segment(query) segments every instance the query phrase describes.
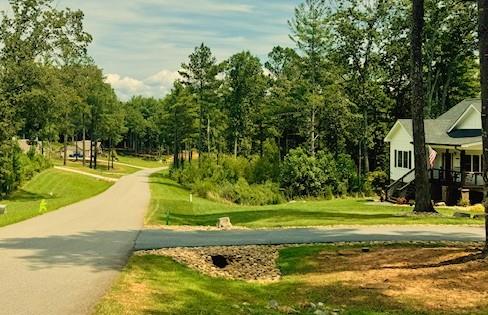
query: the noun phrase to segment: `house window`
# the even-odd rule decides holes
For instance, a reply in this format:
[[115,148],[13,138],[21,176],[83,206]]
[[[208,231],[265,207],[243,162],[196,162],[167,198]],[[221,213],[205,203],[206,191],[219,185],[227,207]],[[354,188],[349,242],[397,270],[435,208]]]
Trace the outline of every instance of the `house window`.
[[412,169],[412,151],[399,151],[395,150],[395,167],[400,168],[408,169]]
[[470,172],[474,172],[479,173],[477,172],[482,172],[482,167],[483,167],[482,163],[482,159],[480,155],[466,155],[464,156],[463,165],[463,171]]

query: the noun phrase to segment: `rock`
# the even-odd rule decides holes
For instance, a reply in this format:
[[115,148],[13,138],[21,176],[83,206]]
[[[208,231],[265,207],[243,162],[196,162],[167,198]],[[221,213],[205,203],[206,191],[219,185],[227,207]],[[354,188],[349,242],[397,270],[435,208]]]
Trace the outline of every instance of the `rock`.
[[224,218],[219,218],[219,220],[217,224],[217,227],[220,229],[227,229],[232,228],[232,226],[231,221],[229,217],[222,217]]
[[328,314],[324,311],[319,309],[317,310],[312,314],[317,315],[326,315]]
[[268,306],[270,309],[274,309],[275,310],[279,308],[279,304],[276,300],[272,300],[268,302]]
[[317,307],[322,308],[324,307],[324,303],[320,302],[318,304],[317,302]]
[[317,307],[318,306],[314,303],[310,303],[310,308],[316,309]]
[[473,219],[478,220],[480,220],[485,219],[486,215],[484,214],[476,214],[478,215],[474,215],[473,218]]
[[365,247],[360,250],[364,253],[369,253],[370,252],[370,248]]
[[439,202],[434,205],[437,207],[445,207],[448,205],[444,202]]
[[457,212],[455,212],[453,216],[455,218],[471,218],[471,215],[467,213]]

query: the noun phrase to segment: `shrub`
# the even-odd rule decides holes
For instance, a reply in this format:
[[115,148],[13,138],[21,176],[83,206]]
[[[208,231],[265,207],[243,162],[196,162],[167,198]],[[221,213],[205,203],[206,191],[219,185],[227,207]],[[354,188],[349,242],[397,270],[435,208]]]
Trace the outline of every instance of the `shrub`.
[[275,142],[267,140],[264,145],[263,152],[263,156],[257,159],[254,164],[252,173],[252,177],[250,182],[255,183],[264,183],[268,181],[279,182],[280,172],[280,155],[279,148]]
[[[255,171],[256,160],[251,160],[241,157],[236,158],[228,156],[222,157],[219,162],[211,157],[203,155],[200,161],[185,165],[179,169],[173,168],[170,172],[170,177],[190,189],[195,194],[201,197],[224,200],[239,204],[256,205],[276,204],[284,201],[283,195],[280,191],[278,184],[270,182],[264,182],[260,184],[249,184],[248,178],[252,178]],[[266,163],[261,164],[265,167]]]
[[367,176],[367,182],[370,186],[373,191],[377,193],[385,189],[388,184],[388,176],[385,171],[377,170],[373,172],[370,172]]
[[18,146],[12,143],[5,143],[0,146],[0,196],[4,196],[12,192],[20,186],[24,182],[31,179],[36,174],[52,166],[49,160],[38,154],[34,150],[30,150],[27,154],[22,153],[22,152]]
[[469,207],[468,210],[468,211],[477,212],[484,212],[485,210],[485,208],[483,204],[476,204],[474,205]]
[[259,185],[249,185],[247,181],[241,177],[235,185],[226,185],[221,196],[228,200],[238,204],[249,205],[259,205],[278,204],[284,202],[284,199],[279,190],[279,186],[270,182]]
[[397,197],[396,204],[401,205],[405,205],[409,203],[408,199],[407,199],[404,197],[399,197],[398,199]]
[[469,199],[461,198],[458,203],[458,206],[463,207],[469,207],[470,205],[470,201]]
[[335,161],[330,153],[323,152],[319,152],[316,157],[310,156],[302,149],[291,150],[286,157],[282,167],[281,178],[281,185],[285,190],[288,196],[292,198],[297,196],[322,197],[329,194],[329,190],[333,194],[338,192],[339,178]]

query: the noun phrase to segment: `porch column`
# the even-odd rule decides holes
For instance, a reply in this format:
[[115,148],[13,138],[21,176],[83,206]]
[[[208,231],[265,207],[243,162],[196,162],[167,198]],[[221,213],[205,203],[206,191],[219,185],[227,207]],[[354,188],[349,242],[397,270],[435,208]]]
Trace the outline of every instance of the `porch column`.
[[461,180],[461,187],[462,189],[465,185],[466,181],[466,173],[464,168],[466,152],[463,149],[461,152],[460,162]]

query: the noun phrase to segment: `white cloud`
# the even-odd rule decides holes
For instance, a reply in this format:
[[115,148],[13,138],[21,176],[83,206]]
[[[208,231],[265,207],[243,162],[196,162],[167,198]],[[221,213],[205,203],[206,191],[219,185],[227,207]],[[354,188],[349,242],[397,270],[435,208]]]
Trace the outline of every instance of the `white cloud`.
[[143,80],[139,80],[128,76],[122,76],[114,73],[106,75],[106,82],[112,85],[112,86],[121,100],[128,100],[133,96],[140,95],[148,97],[162,98],[170,91],[173,86],[174,81],[180,77],[177,71],[172,71],[163,69],[157,73]]

